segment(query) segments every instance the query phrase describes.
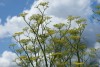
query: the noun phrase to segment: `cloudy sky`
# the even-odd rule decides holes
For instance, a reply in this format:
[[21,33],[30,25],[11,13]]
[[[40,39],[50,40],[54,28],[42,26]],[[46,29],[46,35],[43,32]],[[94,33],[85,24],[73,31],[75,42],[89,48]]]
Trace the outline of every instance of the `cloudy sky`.
[[[15,32],[20,31],[21,31],[22,28],[26,26],[26,25],[23,21],[21,17],[18,17],[19,14],[23,12],[25,12],[30,13],[26,16],[28,17],[35,13],[37,13],[37,10],[34,8],[39,2],[44,1],[49,1],[49,6],[50,6],[46,13],[51,16],[53,17],[52,22],[59,23],[57,22],[64,21],[68,15],[71,15],[84,17],[88,19],[88,24],[85,31],[84,36],[86,36],[87,41],[89,46],[95,47],[96,48],[100,47],[98,42],[96,42],[96,36],[94,36],[98,33],[100,33],[99,31],[100,27],[100,24],[98,23],[94,23],[91,17],[93,14],[92,10],[95,8],[93,8],[96,4],[100,4],[100,0],[71,0],[42,0],[37,1],[31,0],[0,0],[0,67],[12,67],[16,65],[17,64],[10,62],[17,56],[14,53],[9,50],[9,44],[13,43],[14,41],[12,37],[11,37]],[[12,57],[12,59],[8,59],[11,57]]]

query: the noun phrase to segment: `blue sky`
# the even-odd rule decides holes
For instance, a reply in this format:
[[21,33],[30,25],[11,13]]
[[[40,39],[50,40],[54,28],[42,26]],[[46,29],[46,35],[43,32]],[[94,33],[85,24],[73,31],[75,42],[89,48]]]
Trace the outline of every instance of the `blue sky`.
[[[33,4],[34,0],[0,0],[0,5],[1,3],[0,8],[0,19],[2,20],[1,24],[3,25],[6,21],[6,19],[8,16],[12,16],[19,15],[22,11],[26,9],[30,9],[31,5]],[[0,38],[0,55],[3,51],[8,50],[9,50],[9,44],[13,43],[12,42],[12,38],[10,37],[6,37],[8,38],[2,38],[4,39]]]
[[[0,19],[1,17],[2,21],[5,21],[5,20],[8,16],[12,16],[20,14],[24,9],[29,9],[33,3],[35,1],[33,0],[0,0],[0,3],[3,5],[0,5]],[[2,23],[3,23],[4,22],[2,22]]]
[[[53,19],[51,19],[52,23],[47,26],[52,27],[53,24],[60,22],[66,21],[66,17],[70,15],[77,16],[79,16],[87,18],[88,21],[87,22],[88,25],[87,25],[84,35],[85,36],[87,41],[88,41],[88,46],[91,47],[91,46],[95,48],[100,48],[100,43],[96,42],[96,34],[100,33],[100,31],[98,31],[100,28],[100,24],[98,23],[94,23],[94,20],[90,17],[94,15],[93,14],[92,10],[94,9],[93,6],[97,4],[100,4],[100,0],[94,0],[96,1],[94,3],[91,1],[95,1],[93,0],[60,0],[62,1],[58,0],[36,0],[38,1],[33,4],[34,0],[0,0],[0,21],[1,19],[0,24],[0,60],[4,60],[5,61],[0,61],[0,62],[0,67],[14,67],[11,61],[13,59],[9,59],[9,57],[15,58],[17,56],[12,52],[11,52],[9,48],[9,44],[13,43],[14,42],[12,37],[11,37],[13,34],[14,33],[21,30],[24,26],[26,26],[21,17],[18,17],[18,15],[24,11],[26,11],[28,13],[27,18],[28,19],[32,14],[37,13],[39,12],[33,7],[36,7],[37,4],[42,1],[49,1],[49,6],[50,6],[46,13],[51,16],[52,16]],[[1,66],[6,64],[8,63],[8,65],[6,66]],[[72,26],[75,26],[73,23]],[[3,63],[5,64],[1,64],[1,63]]]
[[[18,15],[22,12],[27,9],[30,9],[34,1],[35,0],[0,0],[0,5],[1,3],[0,8],[0,18],[2,22],[1,23],[3,26],[7,21],[6,22],[7,17],[11,16],[9,17],[12,17]],[[0,38],[0,53],[2,53],[6,50],[9,50],[9,44],[13,43],[12,42],[12,38],[11,37],[7,37],[5,38]],[[50,14],[55,16],[58,17],[56,16],[61,17],[66,16],[68,15],[63,14],[64,13],[68,11],[64,11],[62,14],[57,14],[58,13],[60,13],[56,11],[54,12],[52,13],[53,12],[49,12]],[[59,8],[61,7],[55,9],[58,9],[62,10],[64,8]],[[73,12],[72,10],[71,12],[69,10],[70,14],[72,14],[70,13]],[[92,7],[94,4],[91,5],[91,6]],[[61,6],[64,7],[66,6]],[[76,15],[78,14],[77,12]],[[72,8],[74,8],[73,6]],[[56,14],[55,12],[56,12],[57,12]],[[96,2],[95,3],[96,5]],[[77,6],[77,5],[76,4],[76,6]],[[84,8],[84,10],[85,10],[85,9]],[[58,10],[58,11],[59,11],[60,10]],[[74,13],[74,14],[75,14],[76,13]],[[80,13],[79,12],[79,14],[80,14]]]
[[[94,15],[91,13],[91,9],[93,9],[93,6],[98,3],[97,2],[96,0],[94,3],[90,1],[83,0],[83,1],[83,3],[81,2],[78,3],[77,1],[74,3],[76,3],[75,6],[77,7],[74,7],[72,3],[70,3],[70,1],[68,2],[71,4],[68,5],[64,5],[65,3],[64,4],[62,0],[61,4],[60,2],[56,2],[58,3],[56,7],[52,7],[55,5],[53,4],[52,3],[51,1],[51,8],[48,12],[49,15],[52,15],[56,17],[61,18],[62,17],[63,18],[71,14],[74,15],[79,15],[84,17],[88,17],[88,18],[92,16],[90,14]],[[9,17],[17,16],[25,10],[30,10],[31,12],[32,3],[33,5],[34,0],[0,0],[0,13],[1,25],[5,25],[3,24],[7,23],[7,17],[8,17],[11,16]],[[6,37],[4,38],[0,38],[0,54],[4,52],[5,50],[9,50],[9,44],[13,43],[12,42],[12,38],[10,37]],[[80,7],[79,8],[80,4],[79,3],[81,3],[84,5],[81,5],[81,6],[83,9],[78,12],[78,10]],[[62,10],[65,9],[62,13],[60,13],[61,11],[59,10]],[[73,9],[76,8],[74,11],[76,11],[76,13],[73,12]],[[85,2],[87,2],[86,7],[85,5],[84,1]],[[52,9],[56,9],[57,10],[52,10]],[[66,7],[68,8],[66,9],[65,10]],[[65,14],[66,11],[67,14]],[[2,35],[5,36],[7,35]],[[82,1],[82,0],[79,0],[81,1]],[[66,6],[70,6],[68,7]],[[87,10],[88,8],[88,12]],[[8,31],[7,33],[9,33]]]

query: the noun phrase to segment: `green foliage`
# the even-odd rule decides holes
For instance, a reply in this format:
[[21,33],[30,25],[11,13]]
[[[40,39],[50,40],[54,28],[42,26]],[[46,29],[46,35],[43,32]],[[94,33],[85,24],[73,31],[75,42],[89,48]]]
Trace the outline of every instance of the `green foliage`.
[[48,6],[48,2],[42,2],[38,5],[43,6],[45,6],[43,7]]
[[[50,22],[51,17],[47,16],[45,13],[45,11],[48,7],[48,2],[42,2],[36,7],[39,11],[41,13],[37,14],[34,14],[29,18],[30,22],[27,22],[25,18],[25,16],[28,14],[26,13],[19,14],[24,18],[24,20],[28,26],[24,28],[23,27],[23,32],[18,32],[13,35],[14,39],[16,40],[19,45],[21,47],[17,48],[15,47],[18,46],[18,45],[12,44],[11,43],[10,48],[16,53],[18,57],[15,62],[20,66],[23,67],[75,67],[73,66],[81,67],[79,66],[84,65],[84,67],[86,67],[87,63],[87,59],[84,59],[87,55],[88,53],[86,51],[87,47],[85,43],[85,42],[82,41],[83,37],[83,35],[82,37],[85,28],[87,24],[86,23],[86,19],[80,17],[74,16],[68,16],[67,20],[69,21],[65,23],[58,23],[54,25],[53,24],[54,30],[53,28],[49,28],[47,24]],[[94,57],[95,53],[94,49],[91,49],[91,54],[88,55],[90,57]],[[72,21],[76,23],[79,26],[75,28],[70,28],[72,27]],[[23,40],[21,37],[21,35],[24,35],[25,37]],[[74,61],[71,60],[76,59],[74,60],[78,62],[76,62],[73,64]],[[43,7],[43,9],[39,9],[42,7]],[[77,58],[72,58],[75,57]],[[18,62],[19,61],[21,62]]]
[[68,16],[67,20],[68,19],[70,21],[74,20],[76,18],[73,16]]
[[100,9],[100,5],[97,5],[96,8],[99,9]]
[[23,34],[23,32],[18,32],[13,35],[14,37],[19,36]]
[[25,44],[26,44],[31,40],[29,39],[22,39],[18,42]]
[[28,13],[23,13],[18,16],[20,16],[24,18],[27,14]]
[[100,10],[98,10],[94,12],[97,14],[100,15]]
[[60,24],[55,24],[54,27],[57,27],[55,28],[60,29],[66,24],[62,23],[58,23]]

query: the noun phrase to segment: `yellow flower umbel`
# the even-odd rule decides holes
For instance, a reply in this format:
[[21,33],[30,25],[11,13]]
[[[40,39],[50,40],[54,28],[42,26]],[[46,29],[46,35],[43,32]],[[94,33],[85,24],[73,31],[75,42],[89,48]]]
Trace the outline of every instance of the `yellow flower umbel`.
[[83,67],[81,66],[85,63],[81,62],[74,62],[73,64],[77,65],[75,66],[78,67]]

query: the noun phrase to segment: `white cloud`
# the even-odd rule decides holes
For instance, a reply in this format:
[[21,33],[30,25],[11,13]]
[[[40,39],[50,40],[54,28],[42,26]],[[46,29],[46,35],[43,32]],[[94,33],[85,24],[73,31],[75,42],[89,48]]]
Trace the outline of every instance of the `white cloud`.
[[99,4],[100,2],[100,0],[96,0],[98,1]]
[[7,21],[4,25],[0,25],[0,30],[1,34],[0,32],[0,38],[2,38],[7,37],[12,35],[16,32],[18,32],[22,30],[22,28],[26,26],[26,25],[22,18],[20,17],[14,16],[12,18],[8,17],[7,20]]
[[85,16],[86,17],[92,14],[91,7],[90,8],[91,4],[91,0],[61,0],[63,1],[55,0],[50,1],[52,0],[39,0],[39,1],[34,3],[31,8],[30,10],[25,10],[27,11],[31,14],[39,12],[34,8],[34,7],[41,2],[45,1],[49,2],[49,6],[50,6],[48,10],[47,9],[47,14],[52,15],[56,17],[63,18],[65,18],[69,15],[81,16],[84,17]]
[[[37,11],[36,8],[33,8],[42,1],[47,1],[51,3],[49,3],[50,9],[49,7],[46,13],[51,16],[53,16],[53,18],[57,19],[55,20],[53,19],[54,22],[52,23],[57,23],[62,21],[62,19],[65,20],[65,18],[69,15],[79,15],[85,17],[83,16],[88,16],[92,14],[90,6],[90,2],[91,4],[90,0],[76,0],[78,1],[74,0],[61,0],[63,1],[55,0],[50,1],[52,0],[41,0],[34,2],[30,10],[25,10],[22,12],[26,12],[30,13],[27,15],[27,19],[33,14],[38,13],[38,9]],[[13,16],[15,17],[7,18],[7,19],[6,23],[4,25],[0,25],[0,30],[1,34],[0,32],[0,38],[3,38],[7,36],[10,36],[14,33],[18,31],[21,31],[22,28],[26,26],[25,23],[22,22],[24,22],[21,17]]]
[[15,62],[12,61],[17,57],[16,54],[8,51],[4,51],[0,58],[0,67],[18,67]]
[[94,49],[99,49],[100,47],[100,43],[98,42],[96,42],[94,47],[96,48]]
[[84,16],[82,17],[86,16],[85,17],[90,15],[91,13],[92,15],[90,4],[91,6],[91,0],[61,0],[63,1],[54,0],[50,1],[52,0],[46,0],[50,2],[50,8],[49,8],[47,13],[49,13],[51,15],[57,16],[58,17],[65,18],[69,15],[75,15]]
[[[33,4],[30,10],[25,10],[22,12],[26,12],[30,14],[27,15],[27,19],[33,14],[38,13],[38,9],[37,11],[36,8],[34,8],[39,2],[43,1],[47,1],[51,2],[49,4],[50,8],[48,9],[46,13],[51,16],[53,17],[52,21],[49,26],[50,27],[51,25],[51,28],[53,24],[60,22],[65,21],[65,18],[69,15],[73,15],[77,16],[76,15],[84,17],[90,16],[92,14],[90,4],[91,4],[91,0],[60,0],[62,1],[56,0],[40,0],[34,3]],[[11,17],[8,17],[6,23],[4,25],[0,24],[0,38],[2,38],[10,36],[14,33],[18,31],[21,31],[23,27],[27,26],[26,25],[24,21],[23,21],[21,17],[15,16]],[[13,59],[13,57],[14,59],[16,55],[15,54],[11,52],[5,51],[0,58],[0,65],[4,65],[2,66],[0,66],[1,67],[15,67],[12,61]],[[88,29],[87,31],[91,29],[91,30],[95,30],[92,28],[94,25],[90,24],[87,29]],[[89,35],[91,34],[90,32]],[[93,31],[92,33],[94,33]],[[97,30],[97,27],[96,28]]]
[[99,32],[100,27],[100,23],[93,21],[94,22],[88,21],[86,28],[84,32],[84,34],[85,40],[88,45],[88,47],[95,47],[95,43],[96,43],[98,37],[95,35],[100,34],[100,30]]
[[[78,1],[74,0],[61,0],[63,1],[54,0],[50,1],[52,0],[46,0],[47,1],[51,2],[49,3],[50,9],[49,7],[46,13],[54,18],[50,19],[53,21],[47,26],[52,27],[53,24],[61,22],[64,22],[66,17],[69,15],[79,15],[84,17],[85,15],[86,17],[91,15],[92,14],[90,6],[91,3],[90,0],[76,0]],[[26,26],[25,22],[23,21],[21,17],[15,16],[11,17],[8,17],[6,23],[3,25],[0,24],[0,33],[1,31],[0,36],[0,38],[2,38],[10,36],[16,32],[21,31],[22,31],[22,28]],[[87,44],[91,44],[92,48],[93,47],[96,41],[96,37],[95,36],[97,32],[98,34],[98,30],[96,30],[100,28],[100,27],[99,25],[95,23],[96,24],[88,23],[88,25],[85,32],[86,32],[85,35],[87,39],[88,41],[89,39],[89,43]],[[22,12],[26,12],[30,14],[28,14],[26,19],[27,19],[33,14],[38,13],[38,9],[37,11],[36,8],[33,8],[40,2],[45,0],[43,0],[39,0],[38,2],[33,3],[33,4],[30,10],[25,10]],[[71,25],[76,26],[74,23]],[[98,45],[94,46],[97,48],[96,46]],[[24,37],[23,35],[22,37]]]

